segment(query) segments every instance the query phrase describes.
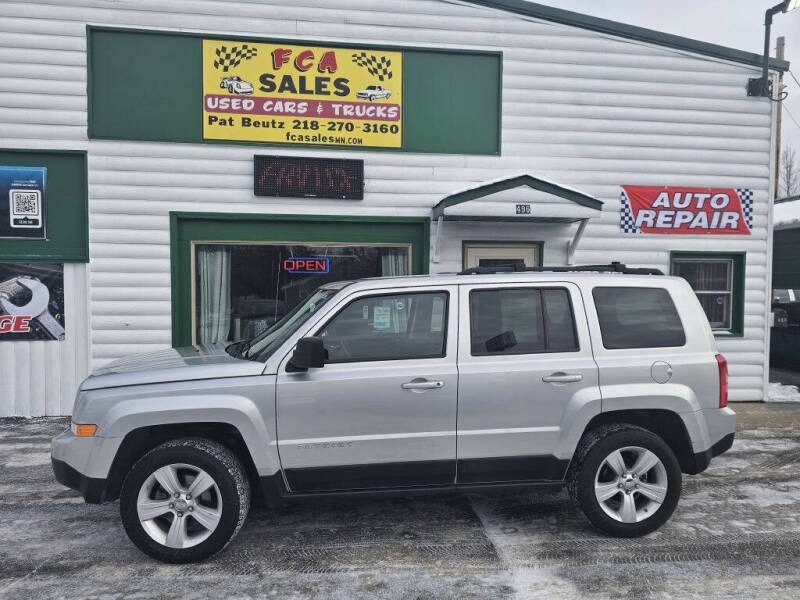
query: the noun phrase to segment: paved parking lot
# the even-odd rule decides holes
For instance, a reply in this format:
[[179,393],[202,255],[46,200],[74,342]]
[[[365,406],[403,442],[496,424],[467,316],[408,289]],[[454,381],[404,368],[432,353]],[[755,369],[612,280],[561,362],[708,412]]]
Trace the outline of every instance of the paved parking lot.
[[66,428],[66,419],[0,420],[0,598],[199,598],[206,597],[343,598],[642,598],[705,597],[796,598],[800,595],[800,405],[738,404],[739,432],[732,451],[714,461],[707,473],[685,479],[683,498],[672,520],[658,532],[639,540],[619,540],[596,534],[563,493],[535,496],[529,493],[500,495],[396,497],[377,500],[332,500],[290,505],[276,511],[252,511],[244,529],[222,555],[198,565],[165,566],[142,555],[127,541],[118,517],[118,505],[86,506],[77,495],[53,482],[48,453],[50,437]]

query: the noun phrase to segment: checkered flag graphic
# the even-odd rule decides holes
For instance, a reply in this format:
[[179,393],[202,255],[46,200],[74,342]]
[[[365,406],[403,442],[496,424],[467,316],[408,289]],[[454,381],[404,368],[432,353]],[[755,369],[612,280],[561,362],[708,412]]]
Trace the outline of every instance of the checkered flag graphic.
[[741,188],[736,188],[736,192],[741,204],[746,224],[751,231],[753,228],[753,192],[751,189]]
[[215,50],[216,58],[213,63],[215,68],[224,72],[228,72],[230,68],[234,68],[244,61],[250,59],[257,55],[257,48],[251,47],[244,43],[241,47],[235,46],[229,48],[226,46],[219,47]]
[[624,191],[622,191],[620,197],[620,229],[621,233],[641,233],[640,229],[636,227],[632,212],[630,205],[630,201]]
[[369,55],[364,51],[352,54],[352,61],[359,66],[367,69],[370,74],[377,77],[379,81],[383,82],[392,78],[391,63],[391,59],[382,56],[378,57],[373,55]]

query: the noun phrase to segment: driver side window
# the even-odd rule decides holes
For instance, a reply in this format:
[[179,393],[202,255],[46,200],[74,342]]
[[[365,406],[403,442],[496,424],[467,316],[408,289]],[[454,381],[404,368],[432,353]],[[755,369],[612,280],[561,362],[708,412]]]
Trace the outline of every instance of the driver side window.
[[444,292],[423,292],[361,297],[353,301],[343,309],[318,333],[323,339],[328,363],[396,360],[445,357],[448,294]]

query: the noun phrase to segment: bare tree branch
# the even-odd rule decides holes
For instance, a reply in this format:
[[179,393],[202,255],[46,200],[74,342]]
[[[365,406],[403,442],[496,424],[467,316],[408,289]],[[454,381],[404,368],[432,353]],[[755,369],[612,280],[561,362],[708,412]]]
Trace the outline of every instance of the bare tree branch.
[[800,162],[797,157],[795,149],[791,146],[785,146],[781,154],[781,158],[779,184],[780,197],[788,197],[800,193]]

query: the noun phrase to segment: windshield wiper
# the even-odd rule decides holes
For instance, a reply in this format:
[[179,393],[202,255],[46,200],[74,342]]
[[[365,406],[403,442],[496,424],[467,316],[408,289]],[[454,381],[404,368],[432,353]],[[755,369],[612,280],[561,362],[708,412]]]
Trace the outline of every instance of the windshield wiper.
[[248,358],[247,353],[249,350],[252,343],[252,339],[246,339],[238,342],[235,342],[226,347],[226,351],[230,354],[235,358]]

